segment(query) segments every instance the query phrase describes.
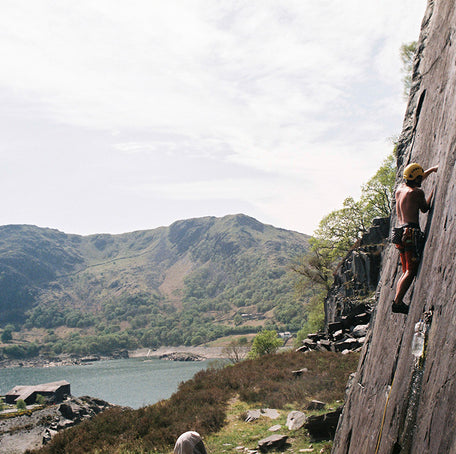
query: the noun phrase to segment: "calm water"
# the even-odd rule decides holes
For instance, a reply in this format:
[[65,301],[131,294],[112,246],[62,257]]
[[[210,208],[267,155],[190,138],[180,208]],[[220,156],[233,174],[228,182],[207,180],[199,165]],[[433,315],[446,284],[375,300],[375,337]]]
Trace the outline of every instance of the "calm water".
[[71,385],[71,394],[77,397],[87,395],[100,398],[111,403],[136,408],[151,404],[171,396],[177,389],[180,382],[190,379],[197,371],[207,368],[211,361],[191,362],[178,362],[153,359],[145,361],[142,357],[118,360],[100,361],[81,366],[67,366],[47,368],[22,368],[0,369],[0,395],[3,395],[16,385],[32,385],[63,380],[67,380]]

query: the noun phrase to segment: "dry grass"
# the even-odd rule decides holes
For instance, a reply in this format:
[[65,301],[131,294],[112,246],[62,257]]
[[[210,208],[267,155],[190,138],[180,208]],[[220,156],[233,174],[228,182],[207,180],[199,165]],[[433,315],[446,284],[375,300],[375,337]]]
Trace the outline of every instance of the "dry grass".
[[[310,400],[315,399],[331,402],[342,399],[348,375],[356,369],[358,358],[357,354],[345,355],[313,352],[308,354],[288,352],[246,361],[220,369],[211,369],[198,372],[194,378],[180,385],[178,391],[167,400],[138,410],[115,408],[102,413],[92,420],[57,435],[51,444],[41,449],[40,453],[58,454],[119,453],[142,454],[148,452],[167,452],[181,433],[188,430],[195,430],[204,436],[219,432],[228,422],[228,411],[230,399],[238,395],[241,402],[279,409],[292,407],[297,410],[304,409]],[[290,372],[307,367],[308,372],[297,378]]]

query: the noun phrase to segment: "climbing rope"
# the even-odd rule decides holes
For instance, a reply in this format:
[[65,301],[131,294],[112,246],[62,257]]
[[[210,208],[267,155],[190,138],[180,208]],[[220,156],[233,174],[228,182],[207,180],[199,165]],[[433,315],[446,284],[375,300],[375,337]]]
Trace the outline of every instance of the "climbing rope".
[[393,386],[395,377],[394,377],[392,382],[390,388],[385,405],[383,415],[377,442],[376,451],[375,449],[375,454],[377,454],[379,449],[382,435],[383,428],[385,420],[386,412],[390,396]]

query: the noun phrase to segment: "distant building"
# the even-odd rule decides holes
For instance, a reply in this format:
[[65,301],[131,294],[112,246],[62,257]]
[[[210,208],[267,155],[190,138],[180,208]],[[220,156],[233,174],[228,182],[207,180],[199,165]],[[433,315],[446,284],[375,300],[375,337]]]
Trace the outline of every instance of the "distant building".
[[5,395],[5,402],[9,404],[16,404],[19,399],[24,400],[27,405],[34,404],[38,395],[41,395],[51,402],[62,402],[66,397],[71,395],[70,388],[70,383],[64,380],[60,381],[32,386],[22,386],[20,385],[16,386]]

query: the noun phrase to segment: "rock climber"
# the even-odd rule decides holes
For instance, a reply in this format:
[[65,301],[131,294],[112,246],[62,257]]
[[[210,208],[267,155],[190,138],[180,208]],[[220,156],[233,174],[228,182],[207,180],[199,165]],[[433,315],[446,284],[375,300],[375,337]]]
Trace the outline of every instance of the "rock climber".
[[193,431],[188,431],[179,436],[176,442],[174,449],[174,454],[207,454],[204,444],[201,437],[197,432]]
[[422,182],[432,173],[438,171],[438,166],[431,167],[425,171],[418,163],[413,163],[404,168],[404,182],[400,184],[395,193],[396,207],[397,217],[400,227],[393,229],[393,242],[399,250],[402,268],[402,275],[397,284],[395,297],[392,306],[392,312],[407,314],[409,309],[408,305],[404,304],[403,298],[417,273],[424,244],[424,234],[421,232],[419,222],[419,211],[426,213],[429,209],[434,190],[432,190],[430,195],[426,200],[424,192],[420,187]]

